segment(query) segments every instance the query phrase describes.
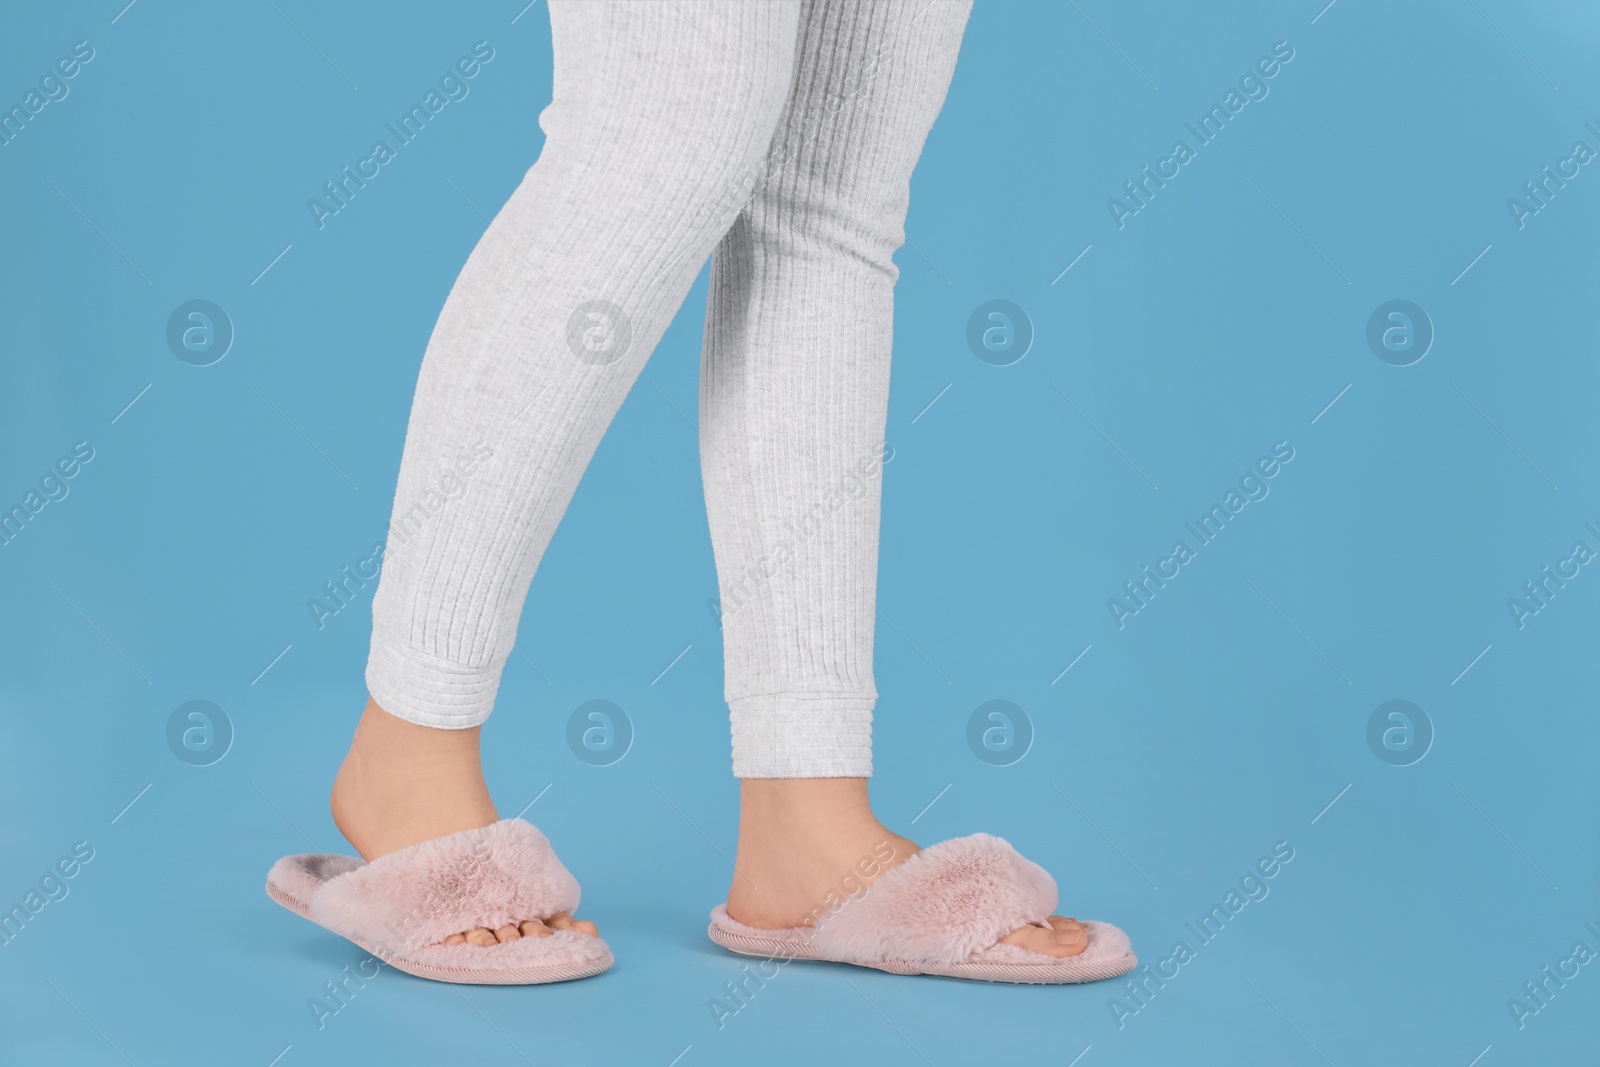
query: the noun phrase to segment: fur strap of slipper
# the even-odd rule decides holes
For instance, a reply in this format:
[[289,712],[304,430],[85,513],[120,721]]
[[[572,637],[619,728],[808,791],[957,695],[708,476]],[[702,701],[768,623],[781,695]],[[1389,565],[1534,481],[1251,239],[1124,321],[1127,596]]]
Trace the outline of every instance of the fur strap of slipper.
[[962,962],[992,945],[1009,932],[1030,923],[1044,922],[1057,905],[1057,886],[1045,869],[1023,857],[1004,839],[981,833],[943,842],[923,850],[879,877],[863,896],[847,902],[820,924],[811,943],[821,956],[839,961],[903,961],[947,964]]
[[344,936],[356,935],[390,953],[438,943],[449,935],[482,926],[492,930],[527,919],[541,919],[557,912],[573,912],[579,901],[579,884],[556,856],[544,834],[521,819],[504,819],[489,826],[434,839],[385,855],[325,883],[309,902],[314,918]]

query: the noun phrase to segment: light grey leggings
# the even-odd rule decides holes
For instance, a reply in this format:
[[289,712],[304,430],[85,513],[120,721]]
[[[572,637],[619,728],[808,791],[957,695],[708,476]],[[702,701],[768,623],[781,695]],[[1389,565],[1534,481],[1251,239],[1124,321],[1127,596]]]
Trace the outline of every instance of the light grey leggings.
[[540,156],[473,251],[447,299],[426,350],[410,418],[374,617],[367,683],[374,700],[397,717],[439,728],[470,728],[488,717],[534,571],[600,439],[708,256],[715,250],[703,356],[700,416],[703,479],[720,587],[735,774],[741,777],[867,777],[871,771],[872,664],[881,470],[892,333],[892,294],[911,173],[949,84],[971,0],[724,2],[720,0],[551,0],[554,98],[539,120],[548,138]]

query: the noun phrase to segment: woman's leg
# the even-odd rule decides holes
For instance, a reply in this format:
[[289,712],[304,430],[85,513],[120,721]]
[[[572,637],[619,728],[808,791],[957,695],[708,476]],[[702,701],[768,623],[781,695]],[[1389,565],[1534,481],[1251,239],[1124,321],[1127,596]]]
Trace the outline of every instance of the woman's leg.
[[[735,774],[743,780],[738,868],[729,896],[729,914],[753,926],[798,926],[866,860],[879,872],[911,856],[918,846],[882,827],[868,806],[866,780],[871,773],[872,664],[880,500],[896,268],[891,257],[902,242],[911,173],[947,90],[970,5],[962,0],[855,3],[809,0],[803,5],[791,95],[752,200],[716,251],[705,342],[701,402],[703,476],[719,576]],[[1061,956],[1083,950],[1083,931],[1063,921],[1060,933],[1029,927],[1006,939]]]
[[554,96],[539,120],[548,137],[541,155],[474,249],[446,302],[426,350],[410,418],[374,618],[367,682],[372,697],[333,791],[334,817],[344,833],[367,858],[496,820],[478,762],[478,726],[488,717],[532,575],[597,444],[701,266],[749,196],[786,95],[793,64],[798,3],[551,0]]

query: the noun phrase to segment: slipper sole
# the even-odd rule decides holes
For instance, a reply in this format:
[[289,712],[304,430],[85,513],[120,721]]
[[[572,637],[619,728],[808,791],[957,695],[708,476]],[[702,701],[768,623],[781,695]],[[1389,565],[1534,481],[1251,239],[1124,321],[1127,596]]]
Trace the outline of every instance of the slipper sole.
[[1074,963],[1072,957],[1040,964],[984,961],[973,961],[946,965],[905,961],[864,961],[832,960],[817,954],[807,938],[795,936],[779,937],[760,937],[725,928],[714,919],[708,927],[708,936],[720,946],[738,955],[771,959],[842,963],[902,975],[929,975],[970,980],[1018,984],[1081,984],[1119,977],[1137,967],[1137,956],[1131,952],[1109,960],[1097,960],[1091,963]]

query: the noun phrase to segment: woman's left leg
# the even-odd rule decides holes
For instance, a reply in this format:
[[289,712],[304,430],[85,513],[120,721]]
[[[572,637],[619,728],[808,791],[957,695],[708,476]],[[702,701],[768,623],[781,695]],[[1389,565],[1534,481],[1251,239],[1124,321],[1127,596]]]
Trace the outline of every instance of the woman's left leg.
[[[551,103],[539,117],[548,137],[539,157],[485,232],[456,280],[428,343],[411,411],[381,578],[374,598],[372,644],[366,673],[371,697],[330,796],[335,823],[366,860],[499,820],[481,771],[478,730],[491,711],[533,574],[601,437],[708,256],[745,202],[787,96],[799,3],[554,0],[549,5],[554,65]],[[479,944],[519,938],[518,926],[467,932]]]

